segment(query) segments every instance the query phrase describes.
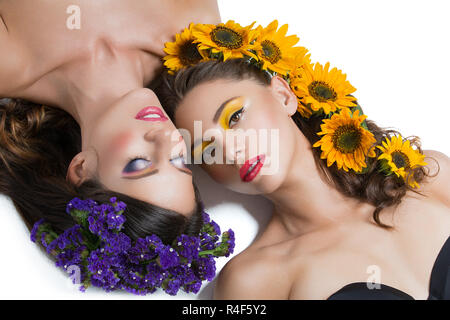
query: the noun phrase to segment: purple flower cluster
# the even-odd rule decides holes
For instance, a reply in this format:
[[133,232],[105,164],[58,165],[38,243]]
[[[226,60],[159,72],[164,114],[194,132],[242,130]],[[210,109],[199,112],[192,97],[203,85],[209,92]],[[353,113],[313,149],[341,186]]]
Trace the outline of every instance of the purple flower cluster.
[[56,259],[56,266],[66,269],[75,266],[80,269],[80,290],[84,291],[90,285],[101,288],[107,292],[121,289],[135,294],[142,295],[155,292],[159,287],[171,295],[176,295],[179,290],[196,293],[200,290],[203,280],[212,281],[216,274],[215,257],[228,256],[234,251],[234,233],[231,229],[221,235],[220,227],[203,211],[204,224],[199,235],[195,237],[182,234],[178,236],[172,245],[164,244],[158,236],[153,234],[133,241],[121,231],[126,220],[123,214],[126,210],[126,204],[113,197],[109,203],[98,204],[91,199],[83,200],[75,198],[68,203],[66,211],[71,215],[77,224],[58,235],[52,230],[51,226],[42,219],[34,225],[30,237],[33,242],[39,241]]

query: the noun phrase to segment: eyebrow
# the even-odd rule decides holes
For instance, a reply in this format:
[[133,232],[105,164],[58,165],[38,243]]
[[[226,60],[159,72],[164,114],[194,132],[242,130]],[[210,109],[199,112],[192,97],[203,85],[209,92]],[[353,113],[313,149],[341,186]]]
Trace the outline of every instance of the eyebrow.
[[[236,96],[229,99],[222,103],[218,109],[217,109],[215,114],[213,118],[213,122],[216,124],[225,106],[232,101],[238,98],[241,98],[238,96]],[[199,139],[195,141],[194,141],[191,147],[192,152],[195,151],[194,146],[197,145],[203,141],[203,139]]]
[[[142,175],[130,176],[122,176],[123,179],[138,179],[150,176],[158,173],[159,171],[159,169],[157,169],[155,170],[150,172]],[[179,168],[175,168],[178,170],[183,173],[188,174],[186,175],[192,176],[192,173],[185,171]]]
[[159,171],[159,169],[156,169],[152,171],[144,174],[143,175],[139,175],[138,173],[138,175],[128,176],[123,176],[120,178],[127,179],[138,179],[150,176],[151,175],[157,174]]

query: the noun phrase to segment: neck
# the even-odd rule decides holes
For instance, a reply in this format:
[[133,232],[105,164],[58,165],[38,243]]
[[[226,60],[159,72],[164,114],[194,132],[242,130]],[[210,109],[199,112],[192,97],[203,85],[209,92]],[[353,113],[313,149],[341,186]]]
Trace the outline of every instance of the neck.
[[[73,64],[61,70],[60,92],[63,92],[61,101],[59,105],[73,117],[80,126],[83,138],[84,136],[82,149],[86,148],[86,141],[89,136],[90,129],[94,127],[100,117],[117,101],[123,96],[135,89],[143,88],[146,81],[142,64],[138,57],[131,60],[128,53],[118,54],[117,50],[111,48],[104,44],[101,48],[97,48],[98,54],[88,62],[84,61],[80,63],[80,66]],[[75,72],[78,68],[82,66],[83,72]],[[130,61],[136,61],[139,63],[130,63]]]
[[274,213],[273,220],[279,223],[288,234],[293,235],[299,235],[319,229],[324,226],[341,223],[346,219],[360,219],[373,211],[373,206],[345,196],[326,181],[319,169],[316,165],[309,141],[305,137],[295,125],[296,135],[296,145],[294,154],[287,177],[281,186],[274,192],[265,196],[274,203]]

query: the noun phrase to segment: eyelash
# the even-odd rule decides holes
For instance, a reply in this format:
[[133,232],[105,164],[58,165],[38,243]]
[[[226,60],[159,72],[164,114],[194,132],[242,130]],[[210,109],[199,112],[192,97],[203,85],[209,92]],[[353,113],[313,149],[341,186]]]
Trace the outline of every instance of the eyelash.
[[132,161],[140,159],[148,161],[151,161],[144,155],[140,155],[138,156],[132,157],[127,159],[127,165]]
[[245,110],[243,106],[242,108],[234,112],[230,117],[228,123],[228,127],[231,128],[231,124],[230,126],[232,120],[235,115],[239,115],[239,117],[237,121],[234,122],[237,123],[241,118],[241,117]]
[[[128,158],[127,161],[127,165],[124,167],[127,167],[132,161],[139,160],[144,160],[150,162],[152,162],[144,155],[139,155],[137,156]],[[184,155],[180,152],[179,156],[171,160],[177,160],[181,158],[184,160],[183,156]],[[186,167],[185,164],[185,163],[183,160],[183,166]]]

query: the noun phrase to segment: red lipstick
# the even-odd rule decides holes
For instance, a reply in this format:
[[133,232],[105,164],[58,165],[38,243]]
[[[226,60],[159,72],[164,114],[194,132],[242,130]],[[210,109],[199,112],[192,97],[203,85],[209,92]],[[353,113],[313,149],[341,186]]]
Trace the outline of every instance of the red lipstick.
[[153,106],[149,106],[144,108],[140,111],[138,113],[135,117],[135,119],[146,121],[167,121],[168,119],[163,113],[161,109],[159,107]]
[[253,158],[246,161],[242,167],[240,169],[240,174],[241,180],[245,182],[249,182],[253,180],[258,174],[264,163],[265,155],[263,154]]

